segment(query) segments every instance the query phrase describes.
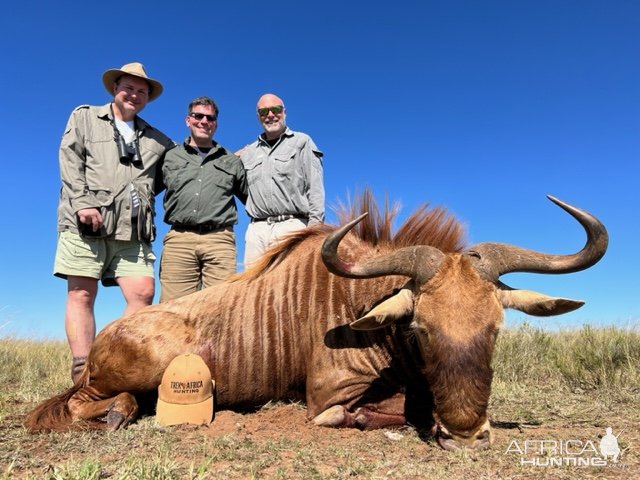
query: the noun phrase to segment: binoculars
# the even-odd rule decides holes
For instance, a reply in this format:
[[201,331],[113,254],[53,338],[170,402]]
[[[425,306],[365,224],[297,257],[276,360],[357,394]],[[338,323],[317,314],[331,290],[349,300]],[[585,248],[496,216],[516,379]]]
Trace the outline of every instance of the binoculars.
[[118,156],[121,161],[130,162],[134,164],[141,164],[142,162],[139,148],[139,144],[137,138],[129,144],[126,143],[122,135],[116,130],[115,137],[116,144],[118,149]]

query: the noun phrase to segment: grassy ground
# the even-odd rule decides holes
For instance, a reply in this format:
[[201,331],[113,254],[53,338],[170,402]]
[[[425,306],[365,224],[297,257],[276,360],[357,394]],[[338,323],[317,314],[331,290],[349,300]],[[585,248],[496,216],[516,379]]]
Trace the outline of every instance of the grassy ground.
[[[109,478],[153,479],[258,478],[293,479],[332,479],[363,478],[382,479],[443,478],[511,479],[640,478],[640,335],[637,331],[585,327],[579,330],[552,333],[527,326],[501,332],[494,358],[495,375],[490,411],[495,437],[493,449],[476,453],[446,453],[430,441],[421,440],[413,429],[362,432],[349,429],[336,430],[316,427],[307,421],[303,404],[271,404],[252,414],[218,411],[214,422],[208,427],[179,426],[166,428],[156,424],[154,417],[145,417],[127,429],[115,432],[91,432],[29,435],[22,429],[22,417],[38,402],[66,389],[70,383],[68,378],[70,359],[65,342],[34,342],[0,338],[0,450],[0,478],[92,479]],[[617,464],[602,466],[571,464],[541,466],[557,457],[568,457],[591,462],[600,452],[592,450],[610,425],[623,452]],[[548,448],[569,441],[569,455],[554,455]],[[532,450],[542,442],[547,446],[546,454]]]

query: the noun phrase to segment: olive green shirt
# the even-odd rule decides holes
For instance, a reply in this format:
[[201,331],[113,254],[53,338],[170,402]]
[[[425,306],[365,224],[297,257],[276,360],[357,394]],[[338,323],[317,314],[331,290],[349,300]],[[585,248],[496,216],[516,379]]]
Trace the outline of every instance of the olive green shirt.
[[[70,231],[80,233],[77,212],[82,209],[95,208],[100,209],[104,223],[103,228],[95,235],[120,240],[139,238],[149,242],[153,240],[154,232],[155,196],[163,187],[159,165],[166,151],[175,145],[169,138],[139,117],[134,119],[142,162],[122,161],[119,156],[114,134],[114,119],[109,104],[102,106],[81,105],[72,112],[65,129],[59,151],[60,172],[62,184],[58,209],[58,231]],[[131,197],[131,184],[135,189],[140,200],[140,206],[137,225],[139,237],[135,236],[133,229]]]
[[240,158],[215,142],[213,146],[203,159],[197,150],[189,144],[189,137],[181,144],[167,153],[162,168],[166,190],[164,198],[165,222],[175,226],[195,226],[206,225],[218,228],[232,226],[237,223],[238,217],[234,195],[244,204],[247,198],[247,185],[245,172]]

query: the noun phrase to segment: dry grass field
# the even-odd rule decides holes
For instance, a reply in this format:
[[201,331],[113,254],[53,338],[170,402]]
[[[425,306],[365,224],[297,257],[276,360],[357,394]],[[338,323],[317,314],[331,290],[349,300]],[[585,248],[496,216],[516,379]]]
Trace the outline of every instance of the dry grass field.
[[[640,479],[640,333],[635,330],[584,327],[574,331],[550,332],[526,326],[501,332],[494,361],[495,374],[490,411],[496,441],[491,449],[480,452],[445,452],[428,439],[421,439],[413,429],[366,431],[315,427],[306,417],[304,404],[269,404],[254,412],[217,411],[212,425],[163,427],[148,415],[124,430],[113,432],[80,432],[57,434],[28,434],[22,427],[22,418],[36,403],[68,388],[69,353],[64,342],[35,342],[6,338],[0,341],[0,478],[69,479],[412,479],[424,478],[471,479]],[[618,461],[604,460],[598,447],[607,427],[611,427],[621,451]]]

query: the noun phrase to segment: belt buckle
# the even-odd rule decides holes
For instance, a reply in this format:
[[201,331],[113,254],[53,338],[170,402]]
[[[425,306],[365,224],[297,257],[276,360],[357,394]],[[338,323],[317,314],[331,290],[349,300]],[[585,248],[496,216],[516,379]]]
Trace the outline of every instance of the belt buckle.
[[282,214],[280,215],[270,216],[265,219],[267,223],[267,224],[271,225],[272,224],[281,222],[295,218],[295,215],[289,214]]

